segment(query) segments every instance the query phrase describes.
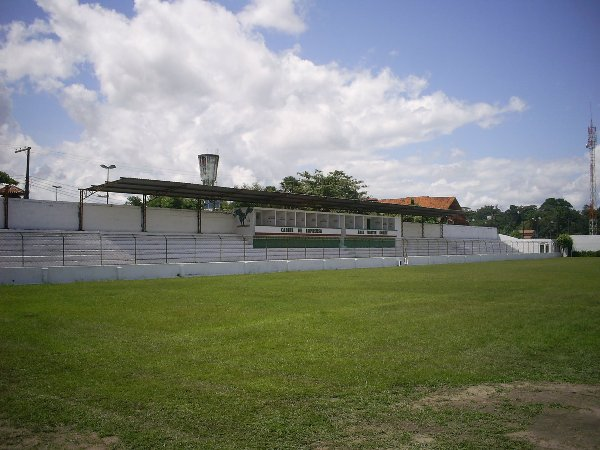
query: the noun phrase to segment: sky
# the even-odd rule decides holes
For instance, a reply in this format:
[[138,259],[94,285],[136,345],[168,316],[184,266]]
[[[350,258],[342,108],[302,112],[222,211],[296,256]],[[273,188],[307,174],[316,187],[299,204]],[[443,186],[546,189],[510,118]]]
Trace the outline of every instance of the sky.
[[99,0],[0,0],[0,169],[24,184],[26,152],[14,153],[19,148],[31,146],[31,199],[54,199],[59,185],[58,200],[79,201],[78,189],[105,182],[108,172],[99,165],[115,164],[109,178],[132,177],[200,183],[197,154],[218,152],[220,159],[217,185],[228,186],[247,184],[277,185],[286,176],[317,169],[327,172],[339,169],[364,182],[371,197],[456,196],[462,206],[471,207],[541,204],[547,197],[564,198],[578,210],[589,203],[589,151],[585,148],[590,117],[600,123],[600,3],[596,0],[369,0]]

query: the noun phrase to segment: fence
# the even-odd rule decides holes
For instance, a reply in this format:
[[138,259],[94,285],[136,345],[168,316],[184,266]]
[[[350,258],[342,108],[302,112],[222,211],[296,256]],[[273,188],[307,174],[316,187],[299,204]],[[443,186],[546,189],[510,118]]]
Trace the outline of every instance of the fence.
[[182,263],[226,261],[245,261],[348,258],[391,257],[450,255],[522,253],[540,253],[539,247],[532,246],[520,249],[495,240],[397,239],[393,247],[385,246],[374,239],[368,247],[334,247],[324,241],[319,245],[319,238],[312,238],[303,245],[290,241],[290,246],[282,245],[282,238],[272,240],[261,238],[259,246],[255,246],[253,238],[234,235],[177,235],[155,234],[77,233],[0,232],[0,267],[30,267]]

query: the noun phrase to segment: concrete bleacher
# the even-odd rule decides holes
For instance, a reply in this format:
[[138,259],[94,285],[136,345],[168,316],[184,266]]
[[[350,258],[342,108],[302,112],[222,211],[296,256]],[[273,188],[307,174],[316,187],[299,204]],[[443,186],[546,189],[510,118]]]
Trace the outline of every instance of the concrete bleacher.
[[401,245],[405,256],[429,256],[462,255],[497,254],[519,253],[519,249],[509,246],[497,239],[457,239],[435,238],[403,238],[397,244],[397,246]]
[[216,261],[237,261],[248,259],[245,252],[251,250],[251,240],[235,234],[225,235],[207,235],[120,233],[3,232],[0,235],[0,267],[31,267],[101,265],[182,263],[194,263]]
[[222,261],[246,261],[390,257],[496,254],[520,253],[517,248],[509,246],[496,239],[398,238],[395,247],[377,248],[337,248],[301,247],[254,248],[252,237],[246,237],[235,234],[173,234],[61,232],[0,232],[0,267],[37,267],[62,266],[109,265],[191,263]]

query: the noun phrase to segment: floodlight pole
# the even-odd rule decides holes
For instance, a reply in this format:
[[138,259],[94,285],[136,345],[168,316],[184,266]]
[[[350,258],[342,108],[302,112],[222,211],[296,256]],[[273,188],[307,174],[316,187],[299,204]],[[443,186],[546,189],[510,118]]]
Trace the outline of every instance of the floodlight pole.
[[[105,169],[107,169],[107,179],[106,181],[108,184],[109,180],[110,170],[116,168],[116,165],[112,164],[108,165],[102,164],[100,166]],[[109,194],[107,190],[106,195],[106,200],[107,206],[109,203]]]
[[55,201],[57,201],[57,197],[58,189],[60,189],[63,187],[59,185],[52,185],[52,186],[55,190]]

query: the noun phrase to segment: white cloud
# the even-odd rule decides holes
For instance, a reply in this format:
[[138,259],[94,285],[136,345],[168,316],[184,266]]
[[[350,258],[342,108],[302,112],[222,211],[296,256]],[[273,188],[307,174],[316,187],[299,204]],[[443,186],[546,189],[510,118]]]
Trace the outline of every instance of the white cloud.
[[377,185],[368,191],[375,197],[383,198],[425,195],[438,196],[456,196],[461,205],[476,208],[486,205],[497,205],[501,208],[507,208],[512,204],[540,204],[548,197],[564,198],[578,208],[588,201],[585,194],[588,181],[585,170],[588,163],[584,157],[551,161],[543,161],[532,159],[513,160],[500,158],[460,159],[448,163],[430,154],[411,155],[401,160],[358,160],[341,165],[342,169],[362,179],[377,180]]
[[[415,195],[457,195],[463,205],[476,206],[491,201],[512,203],[515,194],[525,203],[556,191],[557,186],[569,186],[562,196],[576,199],[579,183],[573,162],[467,160],[465,149],[450,149],[439,157],[450,156],[451,163],[417,154],[381,159],[381,151],[430,140],[472,123],[486,128],[501,122],[505,115],[526,110],[526,103],[514,96],[503,105],[465,102],[440,91],[429,92],[428,79],[416,76],[399,77],[391,71],[350,70],[336,64],[320,65],[301,57],[296,48],[279,54],[270,51],[255,27],[271,28],[297,34],[307,29],[294,1],[253,1],[237,15],[217,4],[198,0],[137,0],[132,19],[97,6],[66,0],[37,0],[50,18],[30,24],[11,24],[0,49],[0,72],[3,82],[12,87],[29,78],[37,88],[55,94],[69,115],[84,128],[80,141],[63,143],[57,150],[84,160],[50,158],[39,162],[81,188],[103,180],[97,162],[117,164],[114,175],[198,181],[196,154],[220,150],[219,184],[230,186],[245,183],[277,184],[283,177],[307,169],[344,170],[369,184],[369,192],[380,197]],[[3,142],[28,141],[5,114],[0,132]],[[97,91],[74,76],[89,69],[98,82]],[[556,179],[552,186],[546,181],[548,172]]]
[[306,31],[306,26],[302,18],[297,13],[297,1],[291,0],[252,0],[238,15],[240,22],[245,26],[250,28],[255,27],[272,28],[290,34],[297,34]]

